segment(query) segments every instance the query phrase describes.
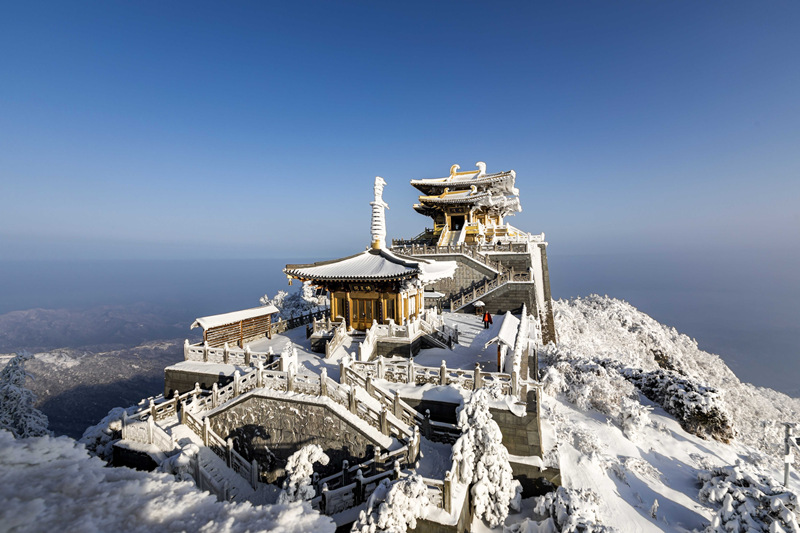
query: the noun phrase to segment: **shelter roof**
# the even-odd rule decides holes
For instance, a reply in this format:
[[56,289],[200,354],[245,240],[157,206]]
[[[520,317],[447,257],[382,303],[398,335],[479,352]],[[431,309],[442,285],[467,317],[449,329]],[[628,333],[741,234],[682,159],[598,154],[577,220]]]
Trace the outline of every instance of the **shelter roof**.
[[461,188],[468,187],[472,185],[489,185],[503,181],[509,178],[515,178],[515,172],[512,170],[489,174],[481,174],[480,170],[465,172],[459,172],[447,177],[425,179],[411,180],[411,185],[425,191],[436,189],[451,188]]
[[438,195],[420,196],[419,201],[426,204],[473,204],[482,199],[492,196],[489,191],[480,192],[474,189],[451,191],[445,191]]
[[309,264],[301,264],[287,265],[284,272],[289,276],[297,279],[315,281],[354,281],[367,280],[371,281],[408,279],[418,277],[424,284],[453,275],[457,264],[453,261],[436,261],[419,259],[393,253],[384,249],[370,249],[355,255],[343,258]]
[[508,347],[513,349],[516,341],[517,332],[520,324],[520,319],[511,314],[508,310],[503,317],[503,321],[497,336],[493,338],[484,345],[486,347],[495,342],[507,345]]
[[200,327],[206,330],[216,327],[233,324],[245,320],[278,313],[278,309],[272,305],[264,306],[226,313],[198,318],[192,323],[190,329]]

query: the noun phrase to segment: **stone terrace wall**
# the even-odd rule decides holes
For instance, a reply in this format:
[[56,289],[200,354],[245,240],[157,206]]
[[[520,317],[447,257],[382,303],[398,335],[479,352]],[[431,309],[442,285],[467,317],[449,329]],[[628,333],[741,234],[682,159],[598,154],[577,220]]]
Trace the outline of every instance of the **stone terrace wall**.
[[[318,444],[331,460],[327,467],[319,466],[318,472],[323,477],[340,470],[343,459],[352,462],[372,456],[372,448],[380,446],[325,405],[295,399],[289,400],[252,396],[222,412],[213,415],[210,422],[212,430],[224,438],[234,438],[237,450],[249,460],[256,458],[263,472],[269,472],[268,478],[270,482],[284,475],[283,468],[288,457],[306,444]],[[270,458],[270,452],[278,459]]]

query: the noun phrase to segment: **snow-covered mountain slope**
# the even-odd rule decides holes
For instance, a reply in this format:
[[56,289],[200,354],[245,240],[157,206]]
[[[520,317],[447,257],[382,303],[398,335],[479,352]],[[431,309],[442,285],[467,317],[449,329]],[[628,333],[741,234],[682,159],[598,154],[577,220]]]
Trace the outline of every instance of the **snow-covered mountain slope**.
[[[591,297],[555,303],[558,346],[548,345],[539,353],[546,393],[543,402],[543,424],[554,436],[554,444],[544,460],[561,468],[564,489],[548,499],[526,500],[527,511],[553,517],[545,522],[523,521],[512,514],[507,520],[508,532],[573,531],[582,523],[592,532],[608,527],[621,531],[693,531],[711,527],[711,531],[796,531],[797,494],[787,492],[774,480],[781,475],[783,459],[783,422],[800,422],[800,401],[770,390],[742,383],[717,356],[699,350],[695,341],[661,324],[622,301],[604,297]],[[647,391],[659,404],[645,397],[641,375],[660,376],[661,395]],[[703,431],[703,425],[718,423],[721,417],[731,430],[728,434]],[[790,488],[800,486],[800,479],[793,472]],[[685,423],[691,417],[695,425]]]
[[0,430],[0,503],[0,530],[12,532],[89,531],[163,532],[251,532],[264,531],[301,533],[315,531],[332,533],[336,527],[330,519],[311,509],[307,501],[276,505],[253,506],[248,503],[222,503],[209,493],[198,490],[192,482],[177,482],[171,474],[141,472],[126,468],[107,468],[104,462],[88,455],[84,447],[69,438],[38,437],[15,440],[9,431]]

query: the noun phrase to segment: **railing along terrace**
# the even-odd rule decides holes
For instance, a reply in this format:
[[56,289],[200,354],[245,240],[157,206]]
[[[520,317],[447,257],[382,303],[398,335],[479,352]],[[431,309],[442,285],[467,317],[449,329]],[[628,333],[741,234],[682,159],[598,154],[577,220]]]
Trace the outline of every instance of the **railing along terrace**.
[[356,373],[376,379],[384,379],[390,382],[421,385],[429,383],[436,385],[456,384],[468,390],[476,390],[484,386],[496,384],[503,394],[516,396],[519,392],[517,385],[518,379],[517,375],[498,372],[484,372],[477,362],[474,370],[469,370],[448,368],[445,361],[438,367],[427,367],[415,364],[412,359],[406,362],[390,362],[379,356],[377,360],[368,362],[358,361],[350,361],[349,365]]
[[494,278],[483,283],[474,284],[458,293],[450,299],[450,309],[454,311],[463,307],[481,298],[490,292],[509,282],[529,282],[533,280],[531,272],[515,272],[513,268],[503,272]]
[[487,257],[480,252],[479,246],[462,243],[463,244],[441,246],[424,244],[417,244],[413,243],[403,245],[397,244],[393,241],[392,251],[396,253],[413,256],[436,255],[450,255],[457,254],[464,255],[496,271],[500,271],[501,267],[499,261]]
[[277,366],[276,355],[270,346],[266,352],[255,352],[250,349],[248,344],[244,349],[236,347],[231,348],[227,343],[222,347],[217,348],[211,347],[206,343],[198,344],[189,344],[188,340],[185,340],[184,347],[184,360],[188,361],[205,362],[223,364],[229,364],[243,366],[254,366],[259,361],[263,363],[266,367]]

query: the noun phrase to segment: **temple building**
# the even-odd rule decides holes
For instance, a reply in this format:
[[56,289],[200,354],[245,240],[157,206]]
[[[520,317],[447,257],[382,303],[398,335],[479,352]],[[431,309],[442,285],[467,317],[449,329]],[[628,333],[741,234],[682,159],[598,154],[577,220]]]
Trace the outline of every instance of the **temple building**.
[[386,233],[384,209],[388,207],[382,199],[382,193],[385,182],[381,177],[375,177],[375,199],[372,203],[372,243],[370,248],[352,256],[309,264],[290,264],[283,270],[290,280],[297,279],[328,291],[331,304],[331,318],[335,320],[344,319],[348,329],[366,331],[376,322],[380,324],[401,324],[418,319],[425,306],[424,297],[424,286],[442,279],[452,277],[456,268],[455,262],[410,257],[390,251],[385,244]]
[[466,244],[470,245],[492,243],[508,238],[517,239],[526,234],[505,224],[504,217],[521,211],[518,189],[514,187],[516,175],[513,170],[490,174],[486,174],[486,164],[478,161],[476,171],[458,172],[459,165],[452,165],[449,176],[442,178],[411,180],[411,185],[423,193],[419,198],[419,203],[413,206],[416,211],[433,219],[433,228],[424,234],[420,239],[442,246]]
[[459,266],[454,278],[436,283],[433,289],[444,295],[442,305],[454,312],[474,312],[479,306],[493,314],[511,312],[520,313],[523,303],[538,321],[537,328],[544,343],[556,341],[548,267],[544,234],[531,234],[507,223],[504,218],[522,211],[519,192],[515,185],[516,174],[515,170],[487,173],[485,162],[477,162],[475,170],[461,172],[459,164],[451,165],[448,177],[414,179],[409,182],[422,193],[414,207],[416,211],[432,219],[433,225],[412,239],[393,239],[392,252],[423,259],[455,260]]

